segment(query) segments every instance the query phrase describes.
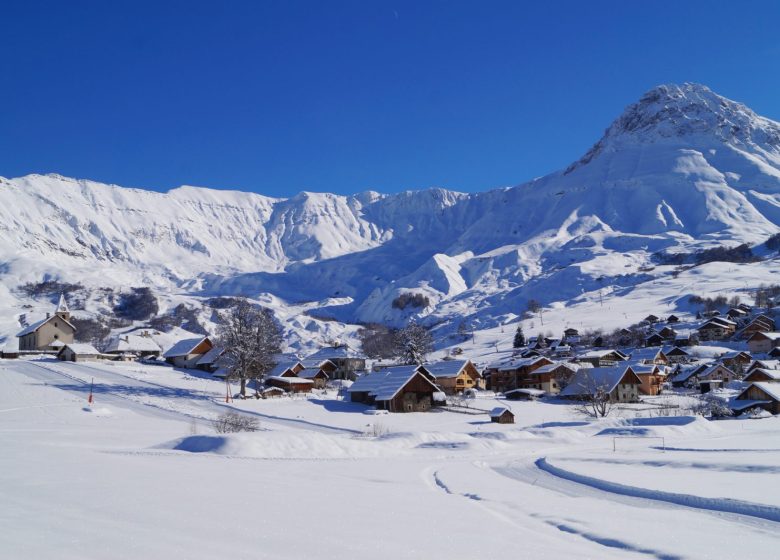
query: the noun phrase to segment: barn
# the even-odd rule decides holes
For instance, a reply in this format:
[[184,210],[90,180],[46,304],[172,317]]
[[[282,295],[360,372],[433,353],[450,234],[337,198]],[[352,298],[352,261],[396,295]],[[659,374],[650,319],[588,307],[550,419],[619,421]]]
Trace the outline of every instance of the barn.
[[378,409],[383,409],[392,412],[420,412],[427,411],[442,401],[443,394],[433,381],[433,377],[424,366],[408,365],[391,367],[359,377],[348,389],[351,401],[367,404],[375,404]]

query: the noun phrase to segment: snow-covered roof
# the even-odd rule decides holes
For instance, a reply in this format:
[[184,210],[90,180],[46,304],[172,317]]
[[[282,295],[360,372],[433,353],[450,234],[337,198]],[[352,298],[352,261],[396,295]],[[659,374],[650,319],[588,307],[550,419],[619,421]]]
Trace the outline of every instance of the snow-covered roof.
[[757,372],[759,372],[763,374],[771,379],[780,381],[780,370],[774,370],[761,368],[757,368],[748,373],[745,379],[750,376]]
[[297,377],[270,376],[266,376],[265,380],[273,380],[289,384],[297,383],[300,384],[311,384],[314,382],[309,379],[304,379]]
[[446,360],[425,365],[426,370],[432,374],[436,379],[443,378],[452,378],[457,376],[469,362],[468,360]]
[[491,418],[495,418],[499,417],[506,412],[511,412],[508,408],[504,407],[496,407],[491,410],[489,414]]
[[[347,390],[349,392],[366,392],[374,396],[376,400],[390,400],[395,397],[402,388],[419,372],[423,370],[423,366],[409,365],[399,366],[391,367],[359,377]],[[434,384],[429,381],[427,377],[423,375],[426,380],[437,393],[439,390]]]
[[297,375],[301,378],[307,379],[311,379],[315,377],[319,374],[323,374],[326,378],[330,378],[325,371],[319,368],[312,368],[308,369],[304,369],[300,371]]
[[780,369],[780,360],[754,360],[748,367],[748,369],[753,368],[757,365],[763,369]]
[[509,395],[515,393],[519,393],[524,394],[536,397],[545,395],[545,391],[540,389],[524,388],[519,388],[508,391],[504,392],[504,395]]
[[76,329],[74,325],[67,320],[59,316],[55,315],[50,316],[29,325],[19,332],[17,333],[16,337],[21,337],[27,335],[36,331],[45,324],[55,319],[62,321],[70,326],[75,331]]
[[755,386],[762,390],[766,394],[776,401],[780,401],[780,384],[772,382],[753,382],[750,386]]
[[323,348],[305,358],[308,360],[342,359],[349,358],[362,358],[362,355],[348,345],[342,345],[335,347],[327,347]]
[[314,358],[316,359],[310,359],[300,360],[300,364],[301,363],[305,369],[317,369],[321,368],[324,364],[329,363],[334,367],[336,366],[328,359],[320,359]]
[[211,365],[215,363],[217,359],[221,356],[224,351],[223,347],[214,346],[207,352],[197,361],[196,365],[202,366]]
[[65,342],[64,344],[61,340],[53,340],[49,345],[50,347],[59,348],[65,346]]
[[267,377],[280,377],[286,372],[293,369],[301,363],[296,361],[297,362],[281,362],[276,364],[272,370],[268,372]]
[[700,328],[704,328],[712,325],[719,326],[736,326],[736,322],[726,319],[722,317],[712,317],[705,322]]
[[97,355],[102,354],[95,348],[91,344],[85,343],[69,343],[64,346],[60,351],[61,353],[65,348],[69,348],[73,352],[78,355]]
[[125,352],[160,352],[161,350],[154,340],[149,337],[136,335],[120,335],[111,339],[106,350],[107,353]]
[[166,358],[170,358],[174,357],[185,356],[192,353],[192,351],[208,337],[200,337],[196,338],[190,338],[181,340],[177,342],[162,355]]
[[513,358],[496,366],[490,365],[501,371],[508,371],[518,369],[522,367],[526,367],[534,364],[541,360],[547,360],[547,358],[540,356],[533,356],[535,357],[519,358]]
[[560,367],[565,367],[573,372],[578,369],[577,365],[567,362],[555,362],[551,364],[546,364],[534,370],[533,373],[534,375],[548,373]]
[[577,371],[567,387],[562,390],[560,396],[575,396],[592,394],[596,389],[603,390],[608,393],[615,389],[623,378],[628,368],[625,364],[617,367],[604,367],[587,369]]
[[618,350],[612,349],[605,349],[601,350],[591,350],[577,357],[587,359],[602,358],[610,354],[614,353],[619,357],[623,356],[622,360],[628,357]]
[[751,338],[756,337],[760,337],[762,336],[774,341],[780,340],[780,332],[755,332],[751,337]]
[[772,401],[764,400],[748,400],[734,399],[729,402],[729,408],[736,411],[744,410],[750,408],[764,404],[768,404]]

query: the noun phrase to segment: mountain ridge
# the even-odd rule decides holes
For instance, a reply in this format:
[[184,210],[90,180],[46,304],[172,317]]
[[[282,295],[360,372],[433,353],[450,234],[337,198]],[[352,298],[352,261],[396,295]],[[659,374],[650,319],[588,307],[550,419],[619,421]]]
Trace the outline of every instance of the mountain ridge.
[[[651,265],[657,251],[693,250],[725,244],[759,244],[780,229],[780,125],[697,84],[657,86],[623,111],[586,155],[565,169],[521,184],[477,193],[461,193],[440,188],[384,194],[368,191],[351,195],[302,192],[290,198],[275,198],[256,193],[183,186],[161,193],[72,179],[53,174],[0,180],[0,258],[7,286],[46,277],[75,277],[96,284],[119,280],[118,285],[150,285],[163,292],[197,296],[239,294],[269,298],[279,307],[303,300],[322,303],[319,313],[343,322],[381,322],[398,325],[413,317],[436,325],[465,317],[478,324],[493,325],[517,316],[530,298],[546,303],[563,302],[599,285],[630,285],[646,277],[638,271]],[[431,304],[424,308],[400,309],[391,303],[406,292],[423,294]]]

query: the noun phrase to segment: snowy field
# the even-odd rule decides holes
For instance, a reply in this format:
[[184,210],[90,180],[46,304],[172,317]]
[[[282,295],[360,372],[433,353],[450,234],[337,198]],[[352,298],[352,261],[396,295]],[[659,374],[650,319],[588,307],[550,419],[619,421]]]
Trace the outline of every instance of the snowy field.
[[[686,416],[653,417],[646,407],[625,407],[606,420],[594,421],[578,416],[570,406],[548,402],[505,402],[516,413],[516,425],[490,424],[487,416],[440,412],[388,415],[367,414],[364,406],[341,401],[334,392],[302,398],[224,404],[225,383],[166,367],[129,364],[67,364],[58,361],[0,361],[0,496],[0,558],[432,558],[477,559],[496,557],[576,558],[775,558],[780,544],[780,419],[710,421]],[[216,435],[210,423],[228,405],[259,417],[261,431],[234,435]],[[476,399],[471,406],[486,410],[498,404],[495,399]],[[95,402],[90,408],[85,402],[93,379]]]

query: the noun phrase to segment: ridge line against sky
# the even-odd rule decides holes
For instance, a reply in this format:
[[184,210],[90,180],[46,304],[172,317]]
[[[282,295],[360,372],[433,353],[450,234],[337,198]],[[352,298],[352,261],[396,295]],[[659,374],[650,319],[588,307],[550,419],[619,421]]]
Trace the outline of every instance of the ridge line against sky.
[[7,24],[0,38],[0,107],[0,176],[52,173],[163,192],[184,184],[253,192],[287,198],[301,191],[352,194],[368,190],[390,193],[436,186],[467,193],[518,184],[562,169],[583,155],[617,116],[647,90],[661,83],[699,82],[771,119],[780,120],[780,41],[773,27],[780,18],[779,2],[733,2],[654,2],[652,11],[635,2],[551,2],[535,5],[498,1],[486,5],[469,2],[233,2],[227,7],[211,2],[140,2],[119,6],[79,0],[67,3],[39,1],[3,3],[0,16]]

